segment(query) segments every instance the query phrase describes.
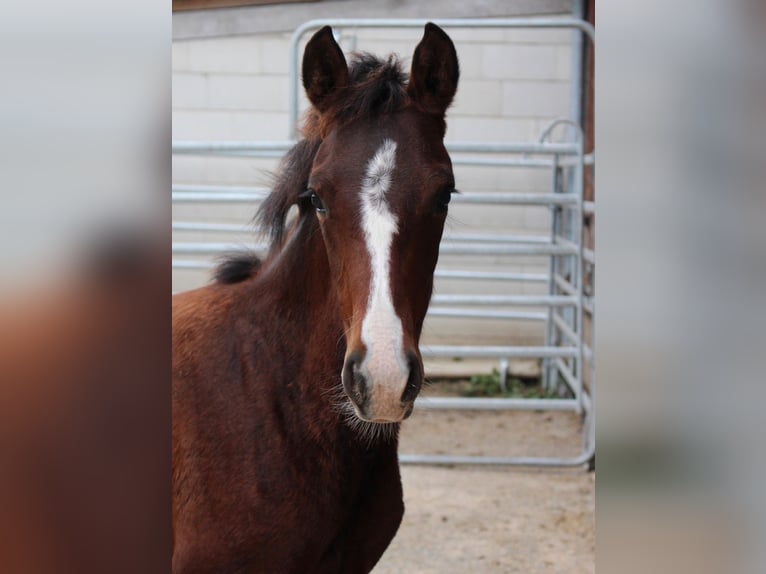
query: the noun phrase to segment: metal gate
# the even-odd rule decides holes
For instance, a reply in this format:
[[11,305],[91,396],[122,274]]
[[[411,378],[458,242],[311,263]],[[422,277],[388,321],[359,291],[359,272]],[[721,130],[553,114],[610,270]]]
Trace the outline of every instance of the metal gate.
[[[586,163],[592,164],[594,157],[584,155],[582,131],[578,117],[556,120],[543,132],[537,142],[513,143],[453,142],[446,145],[454,164],[496,168],[500,166],[542,169],[551,172],[549,193],[494,192],[490,193],[466,192],[453,196],[453,203],[513,206],[545,205],[551,212],[550,233],[546,238],[488,233],[453,234],[441,245],[440,254],[467,257],[489,255],[542,257],[548,260],[548,273],[516,273],[500,269],[489,271],[436,268],[435,277],[508,282],[545,282],[547,295],[478,295],[474,294],[434,295],[429,311],[430,316],[536,321],[544,324],[545,342],[543,346],[430,345],[421,349],[424,357],[468,358],[473,357],[498,359],[503,381],[511,358],[541,358],[542,385],[547,389],[563,386],[568,398],[418,398],[417,409],[507,410],[512,409],[571,411],[583,415],[582,450],[576,457],[507,457],[400,454],[402,463],[579,466],[589,462],[595,451],[593,400],[595,378],[593,346],[584,340],[583,325],[585,313],[594,318],[594,292],[585,293],[584,274],[592,271],[595,264],[594,252],[583,245],[583,216],[594,213],[594,204],[583,200],[583,171]],[[360,28],[421,28],[426,20],[414,19],[325,19],[306,22],[295,31],[290,42],[290,126],[297,126],[299,45],[305,34],[330,24],[335,31]],[[220,142],[173,141],[173,154],[237,157],[281,157],[295,142],[289,141]],[[217,204],[245,203],[251,205],[263,200],[269,190],[252,186],[173,185],[172,203]],[[582,20],[563,18],[537,19],[461,19],[433,20],[444,28],[568,28],[582,32],[593,42],[594,28]],[[173,269],[211,268],[210,256],[237,249],[237,245],[215,241],[173,242]],[[242,232],[243,226],[226,223],[173,221],[173,230],[221,233]],[[562,124],[567,136],[564,142],[550,142],[554,128]],[[579,99],[579,77],[574,73],[571,86],[572,100]],[[584,382],[585,362],[590,366],[588,385]],[[526,307],[543,308],[543,312],[517,309]],[[189,256],[208,257],[196,261]],[[502,311],[498,306],[517,308]],[[265,245],[250,246],[260,251]]]

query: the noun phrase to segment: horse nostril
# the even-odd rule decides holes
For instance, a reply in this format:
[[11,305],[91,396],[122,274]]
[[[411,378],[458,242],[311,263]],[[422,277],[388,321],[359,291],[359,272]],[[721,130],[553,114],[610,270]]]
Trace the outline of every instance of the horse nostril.
[[409,374],[406,386],[401,398],[402,403],[410,403],[414,401],[418,394],[421,388],[423,379],[423,375],[420,362],[417,356],[412,352],[407,353],[408,358]]
[[358,352],[353,352],[347,359],[344,368],[344,375],[342,378],[345,391],[354,402],[359,406],[363,405],[367,399],[367,384],[366,377],[359,371],[358,367],[361,363],[362,357]]

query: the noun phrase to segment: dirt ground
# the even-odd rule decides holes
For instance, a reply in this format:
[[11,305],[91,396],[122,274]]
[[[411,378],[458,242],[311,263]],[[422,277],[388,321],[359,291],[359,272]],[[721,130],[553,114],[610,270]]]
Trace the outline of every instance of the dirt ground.
[[[595,571],[595,474],[581,469],[536,469],[512,467],[438,467],[402,465],[402,475],[406,512],[398,533],[374,570],[374,574],[552,573],[559,574],[591,573]],[[403,424],[400,452],[410,454],[444,454],[575,456],[580,452],[580,419],[574,413],[512,411],[508,412],[417,411]]]

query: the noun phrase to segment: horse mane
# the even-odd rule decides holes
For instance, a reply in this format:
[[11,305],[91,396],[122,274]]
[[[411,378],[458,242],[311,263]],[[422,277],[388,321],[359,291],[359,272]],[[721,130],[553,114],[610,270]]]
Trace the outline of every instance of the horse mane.
[[216,268],[214,274],[214,279],[216,283],[225,284],[231,284],[238,283],[250,278],[257,272],[261,265],[262,261],[258,255],[252,252],[246,251],[247,252],[236,253],[224,256],[222,260]]

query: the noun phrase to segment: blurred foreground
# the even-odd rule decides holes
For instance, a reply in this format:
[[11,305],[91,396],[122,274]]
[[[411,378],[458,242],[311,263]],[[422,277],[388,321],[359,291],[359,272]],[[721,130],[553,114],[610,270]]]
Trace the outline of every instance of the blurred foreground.
[[168,228],[169,198],[170,5],[142,1],[105,4],[88,0],[65,3],[10,2],[0,19],[0,69],[4,70],[0,95],[0,462],[0,572],[37,573],[167,572],[169,566],[170,399],[168,382],[170,351],[170,268]]
[[763,490],[766,467],[763,444],[766,367],[766,224],[766,177],[766,69],[764,65],[766,6],[761,1],[711,1],[651,2],[601,2],[597,4],[596,111],[597,173],[597,357],[598,565],[601,572],[649,572],[696,573],[766,571],[766,496]]

